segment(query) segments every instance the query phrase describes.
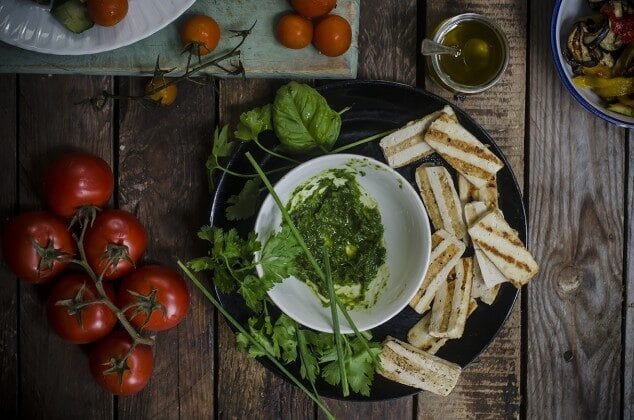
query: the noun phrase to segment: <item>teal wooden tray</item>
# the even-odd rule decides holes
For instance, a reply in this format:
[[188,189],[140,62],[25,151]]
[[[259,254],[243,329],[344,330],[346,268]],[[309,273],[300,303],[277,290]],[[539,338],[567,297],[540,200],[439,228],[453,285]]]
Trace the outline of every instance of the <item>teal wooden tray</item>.
[[[182,51],[178,31],[181,24],[188,15],[201,13],[214,17],[223,29],[220,43],[214,54],[230,50],[238,41],[228,30],[248,29],[256,20],[257,24],[241,49],[241,59],[246,71],[246,77],[259,78],[355,78],[357,73],[359,12],[361,0],[339,0],[337,7],[333,12],[348,19],[353,29],[352,46],[343,56],[331,58],[321,55],[311,46],[298,50],[287,49],[277,42],[274,35],[274,27],[278,17],[291,9],[287,0],[198,0],[187,12],[173,23],[151,36],[129,46],[103,53],[79,56],[60,56],[36,53],[0,43],[0,73],[86,74],[107,75],[151,75],[158,55],[162,68],[175,68],[174,76],[183,72],[188,58]],[[223,76],[221,70],[211,67],[205,70],[209,74]]]

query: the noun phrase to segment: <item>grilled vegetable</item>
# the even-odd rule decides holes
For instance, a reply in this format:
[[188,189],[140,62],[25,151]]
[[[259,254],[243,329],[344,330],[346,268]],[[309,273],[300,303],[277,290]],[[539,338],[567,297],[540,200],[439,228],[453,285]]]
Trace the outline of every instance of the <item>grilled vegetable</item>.
[[460,366],[416,348],[409,344],[388,336],[384,343],[380,354],[381,366],[376,372],[393,381],[425,390],[444,396],[449,395],[457,383],[461,372]]
[[89,15],[85,3],[80,0],[56,0],[51,10],[51,12],[56,19],[69,30],[76,33],[80,33],[91,28],[94,24]]

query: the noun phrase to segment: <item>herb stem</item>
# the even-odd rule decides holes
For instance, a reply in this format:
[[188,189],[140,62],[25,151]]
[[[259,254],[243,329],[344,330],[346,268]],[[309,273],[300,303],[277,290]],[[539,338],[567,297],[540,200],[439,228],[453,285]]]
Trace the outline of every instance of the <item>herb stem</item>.
[[330,152],[331,154],[338,153],[348,150],[353,148],[373,141],[379,138],[385,137],[385,136],[390,134],[396,130],[388,130],[365,138],[364,138],[354,142],[334,149]]
[[257,138],[254,138],[254,141],[257,146],[265,152],[271,155],[279,158],[293,163],[298,164],[301,162],[297,160],[286,156],[276,152],[268,148],[261,144]]
[[309,397],[313,400],[324,413],[329,420],[334,420],[334,416],[316,393],[314,394],[300,381],[291,373],[263,346],[249,333],[243,328],[241,324],[232,317],[212,295],[209,291],[187,267],[179,260],[176,262],[185,274],[203,294],[229,322],[239,331],[250,340],[253,345],[261,352],[285,375]]
[[325,278],[329,293],[331,314],[333,327],[334,339],[336,349],[343,396],[346,397],[350,395],[348,384],[347,376],[345,368],[345,364],[344,355],[342,347],[342,338],[340,330],[340,326],[338,317],[337,298],[334,289],[332,279],[329,253],[324,245],[323,249],[325,272]]
[[335,295],[335,299],[337,304],[341,310],[348,323],[353,330],[356,336],[361,342],[365,349],[371,357],[376,366],[380,366],[380,362],[376,355],[371,350],[366,337],[363,333],[359,331],[356,325],[350,316],[344,304]]

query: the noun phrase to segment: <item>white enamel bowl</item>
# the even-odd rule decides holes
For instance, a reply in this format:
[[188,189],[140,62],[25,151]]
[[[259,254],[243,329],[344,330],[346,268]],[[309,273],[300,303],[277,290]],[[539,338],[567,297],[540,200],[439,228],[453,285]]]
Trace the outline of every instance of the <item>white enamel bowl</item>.
[[[381,162],[362,156],[347,154],[337,154],[318,157],[297,167],[284,176],[274,187],[282,202],[286,203],[297,186],[328,169],[340,168],[361,167],[355,176],[363,190],[377,202],[384,228],[384,240],[387,252],[386,260],[389,276],[374,305],[367,309],[356,309],[349,312],[356,326],[362,331],[371,329],[387,321],[399,313],[413,297],[421,284],[429,264],[431,245],[431,232],[426,211],[416,190],[398,173]],[[287,315],[306,327],[325,332],[332,332],[331,309],[323,306],[312,290],[304,283],[294,277],[289,277],[269,291],[269,295],[275,304]],[[283,216],[269,193],[256,218],[255,230],[259,238],[268,238],[272,232],[279,230]],[[343,333],[354,332],[339,311],[340,328]]]
[[557,0],[553,10],[551,25],[551,47],[556,68],[564,85],[576,101],[588,111],[602,119],[616,125],[628,128],[634,128],[634,118],[607,110],[601,103],[601,98],[589,89],[578,89],[572,81],[573,74],[572,69],[563,56],[568,36],[576,21],[586,16],[598,13],[590,8],[587,0]]
[[111,50],[131,44],[149,36],[166,26],[187,10],[196,0],[129,0],[129,10],[124,19],[114,27],[101,27],[97,25],[80,34],[76,34],[63,27],[49,12],[50,6],[42,6],[31,0],[0,0],[0,41],[25,49],[42,53],[61,55],[78,55],[98,53]]

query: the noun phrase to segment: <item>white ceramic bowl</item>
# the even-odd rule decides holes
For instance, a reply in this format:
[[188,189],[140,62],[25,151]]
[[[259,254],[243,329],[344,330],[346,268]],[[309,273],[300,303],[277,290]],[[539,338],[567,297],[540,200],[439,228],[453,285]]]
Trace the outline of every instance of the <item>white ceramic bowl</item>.
[[101,27],[97,25],[80,34],[75,34],[62,26],[49,11],[50,6],[42,6],[30,0],[0,0],[0,41],[25,49],[42,53],[61,55],[76,55],[100,53],[128,45],[145,38],[165,27],[189,8],[196,0],[130,0],[128,13],[122,21],[113,27]]
[[[368,330],[385,322],[400,312],[416,293],[425,275],[429,262],[431,246],[431,231],[426,211],[417,192],[401,175],[381,162],[362,156],[347,154],[336,154],[319,157],[294,168],[274,186],[283,203],[287,203],[295,188],[309,179],[329,169],[339,168],[362,167],[355,176],[361,187],[377,202],[384,228],[384,238],[387,254],[386,260],[389,277],[375,304],[368,309],[348,311],[359,330]],[[294,277],[290,277],[269,291],[269,296],[282,311],[301,324],[318,331],[332,332],[331,309],[323,306],[312,290],[304,283]],[[273,232],[278,230],[282,222],[282,216],[270,193],[261,207],[256,220],[255,230],[259,238],[267,238]],[[343,333],[354,332],[339,311],[340,328]]]
[[576,87],[572,81],[573,74],[571,66],[568,64],[562,54],[566,47],[566,43],[568,36],[576,21],[585,16],[598,13],[589,7],[587,0],[557,0],[553,10],[551,25],[551,45],[553,56],[557,70],[565,86],[577,102],[593,114],[613,124],[629,128],[634,128],[634,118],[630,117],[607,110],[601,103],[599,96],[594,93],[589,89],[580,89]]

